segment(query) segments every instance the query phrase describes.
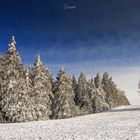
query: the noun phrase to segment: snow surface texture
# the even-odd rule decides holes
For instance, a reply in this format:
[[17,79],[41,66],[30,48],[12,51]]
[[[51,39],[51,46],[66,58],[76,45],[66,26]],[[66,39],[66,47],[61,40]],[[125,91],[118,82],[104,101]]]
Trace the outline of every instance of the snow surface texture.
[[0,124],[0,140],[140,140],[140,106],[124,106],[126,107],[121,107],[114,109],[110,112],[101,113],[72,118],[68,119],[58,120],[40,121],[36,122],[18,123],[10,124]]

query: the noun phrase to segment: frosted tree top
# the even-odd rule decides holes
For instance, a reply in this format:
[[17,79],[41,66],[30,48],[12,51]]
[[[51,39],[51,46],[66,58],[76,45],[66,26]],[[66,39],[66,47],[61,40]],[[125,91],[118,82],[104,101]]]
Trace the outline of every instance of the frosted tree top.
[[13,35],[10,41],[8,52],[15,52],[16,50],[16,46],[15,48],[16,44],[15,37]]

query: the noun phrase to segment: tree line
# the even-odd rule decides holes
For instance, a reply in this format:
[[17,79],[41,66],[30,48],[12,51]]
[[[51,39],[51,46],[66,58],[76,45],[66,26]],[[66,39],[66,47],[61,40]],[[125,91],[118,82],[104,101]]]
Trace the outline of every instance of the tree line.
[[43,64],[39,55],[36,59],[33,67],[25,67],[22,63],[21,58],[16,48],[16,43],[13,35],[7,52],[7,53],[0,56],[0,122],[8,123],[13,122],[20,122],[33,121],[53,119],[57,119],[68,118],[77,116],[106,111],[114,107],[124,105],[128,105],[129,103],[123,91],[119,89],[115,83],[113,82],[112,78],[108,73],[104,73],[101,77],[99,73],[93,78],[87,79],[84,73],[81,73],[79,77],[77,78],[68,74],[62,67],[58,73],[56,79],[53,79],[51,73],[47,67]]

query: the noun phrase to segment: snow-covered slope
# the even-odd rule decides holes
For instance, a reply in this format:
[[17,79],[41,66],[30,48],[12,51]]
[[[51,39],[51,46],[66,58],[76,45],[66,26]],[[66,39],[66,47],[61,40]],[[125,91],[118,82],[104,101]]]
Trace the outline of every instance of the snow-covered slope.
[[140,140],[140,106],[125,106],[127,107],[122,107],[115,109],[114,109],[110,112],[95,114],[79,117],[69,119],[61,120],[53,120],[38,122],[21,123],[9,124],[0,124],[0,140]]

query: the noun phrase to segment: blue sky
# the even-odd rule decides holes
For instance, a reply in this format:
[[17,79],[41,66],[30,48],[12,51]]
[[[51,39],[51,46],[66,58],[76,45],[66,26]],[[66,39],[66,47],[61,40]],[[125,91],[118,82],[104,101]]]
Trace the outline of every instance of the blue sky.
[[[17,48],[22,58],[25,65],[33,64],[35,58],[38,53],[40,54],[44,63],[51,69],[53,74],[56,74],[62,65],[64,66],[69,73],[77,75],[82,71],[86,73],[89,77],[97,72],[102,73],[106,71],[110,72],[114,77],[114,78],[121,88],[128,92],[130,85],[134,84],[134,81],[138,81],[140,76],[139,72],[140,70],[140,30],[140,0],[76,0],[60,0],[62,1],[54,0],[2,0],[0,4],[0,53],[5,53],[6,52],[11,35],[15,36],[17,43]],[[135,95],[137,94],[136,87],[137,87],[136,83],[131,89]],[[70,8],[64,9],[66,2],[68,6],[75,6],[74,10]],[[117,77],[121,74],[121,80],[122,78],[125,84],[123,87],[122,81]],[[131,76],[133,72],[134,76]],[[135,103],[134,99],[132,103]]]

